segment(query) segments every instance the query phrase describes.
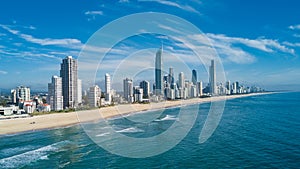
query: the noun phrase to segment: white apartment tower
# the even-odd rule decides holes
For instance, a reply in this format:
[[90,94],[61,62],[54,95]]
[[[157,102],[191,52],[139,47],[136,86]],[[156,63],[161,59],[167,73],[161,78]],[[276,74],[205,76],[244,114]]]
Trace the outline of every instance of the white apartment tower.
[[96,107],[100,106],[101,90],[98,85],[97,85],[90,87],[88,97],[90,107]]
[[81,104],[82,102],[82,80],[80,79],[79,78],[77,83],[78,85],[78,89],[77,87],[78,91],[77,90],[78,97],[78,104]]
[[63,102],[63,107],[66,108],[75,108],[78,104],[78,78],[77,71],[78,67],[77,64],[77,60],[73,59],[72,56],[69,56],[62,60],[60,74],[60,77],[62,78],[62,82]]
[[62,87],[62,78],[57,76],[52,76],[52,78],[51,83],[48,83],[48,94],[47,101],[50,106],[51,110],[57,111],[62,110],[63,110],[63,104]]
[[178,82],[178,88],[180,89],[184,89],[185,85],[185,82],[184,73],[182,72],[179,73]]
[[20,103],[22,101],[30,101],[30,88],[28,87],[23,86],[19,86],[15,89],[13,89],[11,90],[12,102],[16,104]]
[[127,78],[123,80],[123,87],[125,101],[126,100],[129,102],[133,102],[133,84],[132,79]]
[[105,76],[105,100],[109,102],[111,102],[111,96],[112,98],[111,93],[111,80],[110,75],[106,73]]

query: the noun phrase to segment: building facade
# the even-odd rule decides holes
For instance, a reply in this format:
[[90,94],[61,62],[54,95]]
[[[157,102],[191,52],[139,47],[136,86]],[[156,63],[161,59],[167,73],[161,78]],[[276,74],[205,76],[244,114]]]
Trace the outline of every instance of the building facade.
[[163,47],[162,47],[157,51],[155,61],[155,92],[153,92],[157,95],[162,95],[164,90],[163,89],[163,78],[162,63],[162,59]]
[[216,95],[217,93],[216,77],[216,72],[215,61],[213,60],[211,60],[211,65],[209,71],[209,78],[210,90],[210,94],[212,95]]
[[134,101],[133,94],[133,83],[132,79],[127,78],[123,80],[123,86],[124,98],[127,102],[132,103]]
[[63,110],[63,104],[62,87],[62,78],[57,76],[52,76],[51,83],[48,83],[48,91],[47,102],[50,106],[51,110],[57,111],[62,110]]
[[150,83],[148,81],[144,80],[145,81],[140,82],[140,88],[144,89],[143,90],[143,97],[145,98],[149,98],[150,94]]
[[90,87],[88,96],[89,104],[90,107],[99,107],[100,105],[101,94],[101,90],[98,85],[97,85]]
[[77,64],[77,60],[73,59],[72,56],[69,56],[62,60],[60,74],[61,79],[62,77],[62,81],[63,101],[63,107],[66,108],[75,108],[78,104],[78,76],[77,71],[78,67]]

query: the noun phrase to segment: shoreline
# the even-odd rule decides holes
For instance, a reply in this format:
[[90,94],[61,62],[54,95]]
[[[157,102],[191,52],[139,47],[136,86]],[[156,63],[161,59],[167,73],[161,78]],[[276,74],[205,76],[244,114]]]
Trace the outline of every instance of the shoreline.
[[64,113],[59,113],[40,115],[26,118],[6,119],[0,120],[0,136],[12,135],[22,133],[44,130],[49,129],[61,128],[71,126],[78,124],[98,121],[102,119],[117,118],[122,116],[126,116],[137,113],[145,113],[149,111],[157,111],[166,109],[196,104],[209,103],[209,102],[224,101],[239,98],[254,96],[271,94],[278,93],[276,92],[264,92],[262,93],[255,93],[235,95],[223,96],[219,96],[203,98],[196,98],[184,100],[167,101],[155,103],[145,104],[126,104],[118,105],[91,110],[84,110],[72,112]]

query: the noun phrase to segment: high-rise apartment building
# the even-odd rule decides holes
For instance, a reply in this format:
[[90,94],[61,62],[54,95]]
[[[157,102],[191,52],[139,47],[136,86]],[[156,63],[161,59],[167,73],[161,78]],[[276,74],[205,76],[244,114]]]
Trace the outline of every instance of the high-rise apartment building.
[[111,80],[110,75],[106,73],[105,76],[105,100],[109,102],[111,102],[111,96],[112,98],[111,93]]
[[150,94],[150,83],[148,81],[144,80],[145,81],[140,82],[140,88],[144,89],[143,90],[143,94],[144,98],[149,98]]
[[77,60],[73,59],[72,56],[69,56],[62,60],[60,74],[60,76],[62,79],[62,84],[63,98],[63,102],[64,108],[75,108],[78,104],[78,78],[77,71],[78,67],[77,64]]
[[57,76],[52,76],[52,78],[51,83],[48,83],[48,91],[47,102],[50,106],[51,110],[57,111],[62,110],[63,110],[63,104],[62,87],[62,78]]
[[22,101],[30,101],[30,88],[28,87],[23,86],[19,86],[15,89],[13,89],[11,90],[12,102],[16,104],[20,103]]
[[90,87],[88,95],[88,98],[90,107],[96,107],[100,106],[101,90],[98,85],[96,85],[91,87]]
[[133,96],[133,83],[132,79],[127,78],[123,80],[123,88],[124,96],[125,100],[126,100],[131,103],[132,102],[134,101]]

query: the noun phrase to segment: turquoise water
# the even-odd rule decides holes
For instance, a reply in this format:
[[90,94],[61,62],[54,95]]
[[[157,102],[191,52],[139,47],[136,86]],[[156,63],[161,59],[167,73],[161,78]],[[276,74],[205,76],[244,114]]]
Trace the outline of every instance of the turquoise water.
[[[196,122],[186,137],[178,144],[175,147],[164,153],[156,156],[145,158],[128,158],[115,155],[106,151],[94,143],[85,133],[80,125],[58,129],[46,130],[0,137],[0,168],[300,168],[300,93],[294,93],[280,93],[268,95],[254,96],[236,99],[227,101],[223,115],[219,125],[212,136],[203,144],[198,143],[199,134],[206,118],[210,104],[201,104]],[[109,124],[117,131],[131,137],[150,137],[161,133],[170,127],[174,122],[179,120],[177,116],[179,108],[167,109],[158,119],[144,125],[138,123],[134,123],[125,118],[117,118],[109,120]],[[186,107],[186,111],[197,108],[194,104]],[[111,140],[105,140],[113,143],[115,138]],[[143,114],[133,116],[141,117]],[[126,152],[126,147],[119,147],[124,149]]]

